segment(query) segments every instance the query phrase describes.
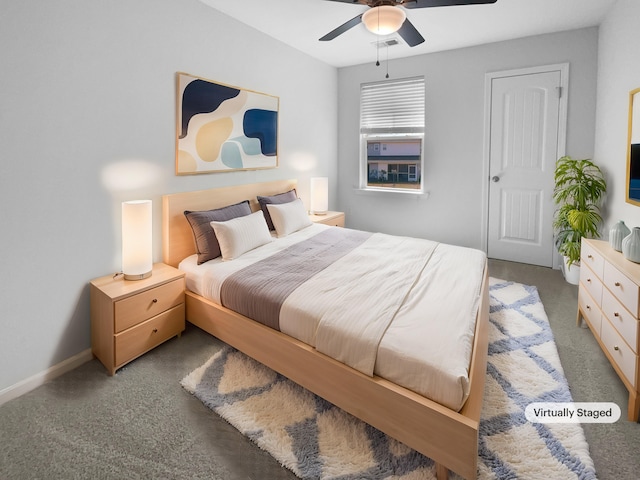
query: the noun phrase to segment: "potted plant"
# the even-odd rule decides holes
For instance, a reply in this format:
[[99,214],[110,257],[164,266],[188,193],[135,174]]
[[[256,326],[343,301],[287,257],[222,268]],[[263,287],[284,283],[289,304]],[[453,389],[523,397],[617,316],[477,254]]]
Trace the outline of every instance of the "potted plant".
[[574,159],[569,156],[564,156],[556,161],[555,178],[555,186],[553,196],[555,202],[558,206],[554,218],[555,243],[559,252],[564,258],[564,271],[565,277],[569,283],[578,284],[579,278],[579,263],[582,237],[596,238],[600,236],[599,230],[602,220],[600,213],[600,204],[606,192],[606,182],[600,168],[588,159]]

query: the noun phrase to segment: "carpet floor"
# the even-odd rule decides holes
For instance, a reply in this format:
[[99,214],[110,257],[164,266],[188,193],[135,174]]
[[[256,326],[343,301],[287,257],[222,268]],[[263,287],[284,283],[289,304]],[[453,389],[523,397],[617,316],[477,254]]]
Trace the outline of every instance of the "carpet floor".
[[[297,476],[304,479],[435,479],[435,468],[432,461],[342,411],[230,347],[225,347],[181,381],[184,387]],[[488,367],[479,443],[479,479],[595,479],[596,475],[582,427],[578,424],[531,424],[525,417],[525,407],[533,402],[568,402],[572,400],[546,314],[536,288],[492,278],[490,286],[491,299]]]

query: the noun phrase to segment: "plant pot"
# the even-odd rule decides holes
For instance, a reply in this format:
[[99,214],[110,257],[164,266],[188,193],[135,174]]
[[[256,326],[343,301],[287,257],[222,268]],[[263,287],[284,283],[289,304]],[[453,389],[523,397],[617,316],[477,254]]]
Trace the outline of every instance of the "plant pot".
[[568,257],[564,256],[563,259],[563,274],[567,282],[573,285],[578,285],[580,277],[580,267],[579,263],[574,262],[572,265],[568,266]]

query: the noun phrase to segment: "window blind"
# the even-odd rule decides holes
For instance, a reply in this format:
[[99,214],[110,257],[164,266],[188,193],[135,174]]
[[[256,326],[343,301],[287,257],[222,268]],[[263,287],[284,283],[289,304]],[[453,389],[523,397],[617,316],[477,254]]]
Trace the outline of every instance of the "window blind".
[[425,119],[425,87],[424,76],[412,78],[365,84],[361,85],[361,107],[360,134],[387,133],[424,133]]

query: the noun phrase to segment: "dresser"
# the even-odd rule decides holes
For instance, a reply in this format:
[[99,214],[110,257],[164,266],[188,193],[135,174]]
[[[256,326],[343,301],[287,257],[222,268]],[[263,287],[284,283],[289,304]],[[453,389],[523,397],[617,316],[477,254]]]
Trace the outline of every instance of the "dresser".
[[90,282],[91,338],[93,355],[101,361],[111,376],[119,368],[174,336],[179,336],[185,328],[185,274],[177,269],[162,263],[158,263],[153,266],[152,275],[145,279],[132,281],[124,279],[122,275],[109,275],[95,279]]
[[611,248],[608,242],[582,238],[579,292],[577,321],[584,319],[593,333],[604,353],[629,391],[628,418],[632,421],[638,421],[640,405],[640,347],[640,330],[639,326],[640,308],[640,265],[625,259],[622,254]]

